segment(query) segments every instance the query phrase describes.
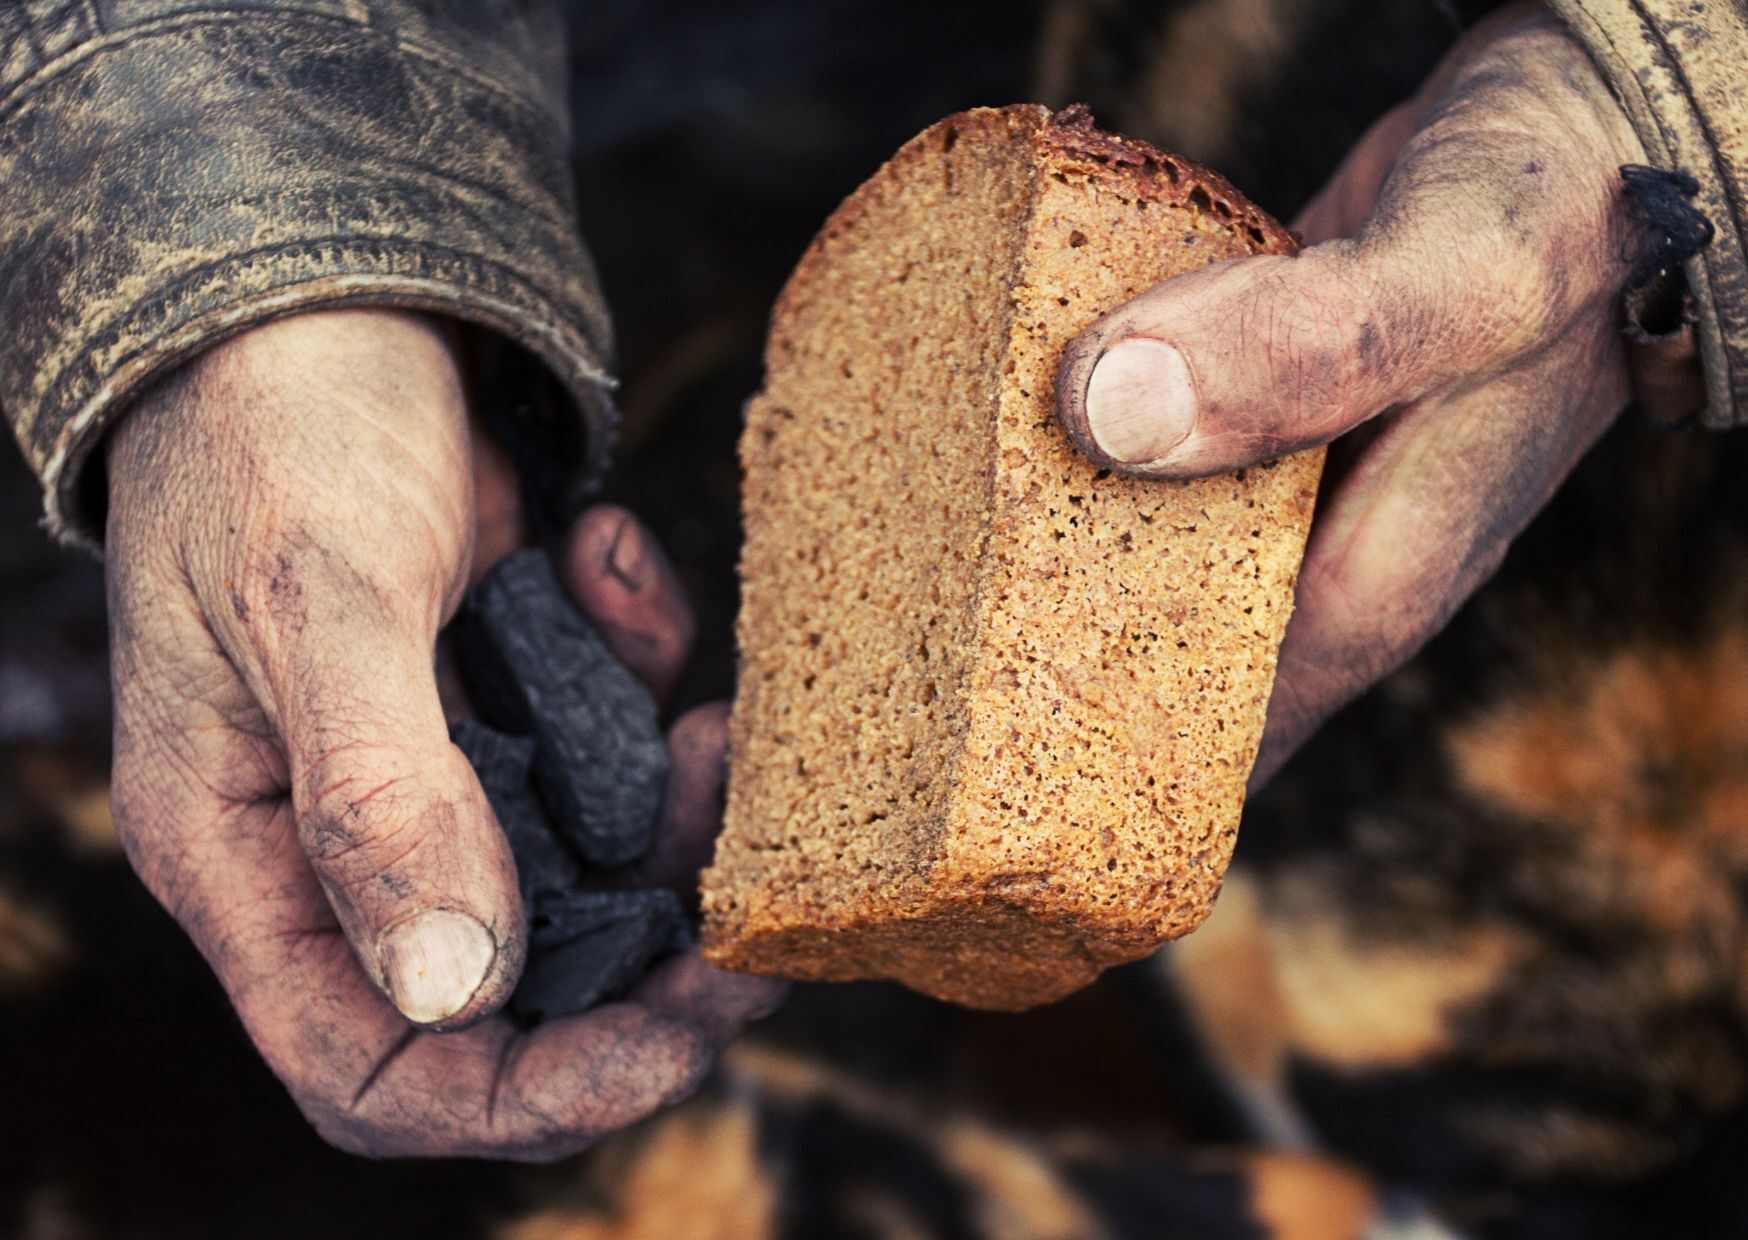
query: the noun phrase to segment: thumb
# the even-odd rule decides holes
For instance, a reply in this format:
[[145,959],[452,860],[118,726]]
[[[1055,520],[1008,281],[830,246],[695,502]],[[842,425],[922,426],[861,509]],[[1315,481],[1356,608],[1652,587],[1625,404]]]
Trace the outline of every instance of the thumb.
[[1352,241],[1336,241],[1290,256],[1260,256],[1222,264],[1165,282],[1089,327],[1066,352],[1058,384],[1061,421],[1076,446],[1101,466],[1141,476],[1184,479],[1235,469],[1327,442],[1393,405],[1415,400],[1460,366],[1474,372],[1492,360],[1476,354],[1477,340],[1457,329],[1464,298],[1446,292],[1442,264]]
[[[1208,267],[1157,286],[1094,324],[1067,349],[1057,385],[1061,421],[1075,445],[1101,465],[1137,475],[1184,479],[1233,469],[1326,442],[1391,407],[1485,380],[1556,339],[1578,315],[1619,294],[1627,236],[1619,207],[1617,164],[1631,157],[1631,130],[1601,120],[1553,66],[1532,59],[1508,72],[1465,77],[1400,153],[1359,236],[1312,247],[1295,256],[1260,256]],[[1537,32],[1523,55],[1545,55],[1547,32]],[[1544,119],[1551,100],[1567,100],[1555,121]]]
[[[487,1015],[505,1001],[519,976],[526,944],[513,857],[469,763],[449,739],[432,666],[430,637],[419,623],[395,623],[353,594],[353,603],[303,626],[285,653],[285,673],[274,695],[287,754],[293,805],[300,841],[361,964],[393,1004],[415,1024],[453,1028]],[[314,610],[319,592],[312,583],[307,597]]]

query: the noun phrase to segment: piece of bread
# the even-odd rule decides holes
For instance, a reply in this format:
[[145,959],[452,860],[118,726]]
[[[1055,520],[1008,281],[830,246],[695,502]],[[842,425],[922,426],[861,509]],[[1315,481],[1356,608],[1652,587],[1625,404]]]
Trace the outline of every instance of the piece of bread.
[[1224,258],[1293,250],[1291,236],[1218,177],[1188,161],[1096,130],[1084,111],[1022,106],[956,114],[915,138],[834,213],[797,268],[773,313],[764,390],[750,404],[742,446],[746,540],[726,823],[704,883],[705,957],[722,967],[808,979],[892,978],[934,996],[978,1007],[1016,1009],[1056,999],[1194,927],[1210,910],[1233,844],[1320,473],[1320,452],[1192,484],[1141,481],[1098,470],[1073,451],[1056,421],[1054,383],[1063,347],[1099,315],[1163,279]]

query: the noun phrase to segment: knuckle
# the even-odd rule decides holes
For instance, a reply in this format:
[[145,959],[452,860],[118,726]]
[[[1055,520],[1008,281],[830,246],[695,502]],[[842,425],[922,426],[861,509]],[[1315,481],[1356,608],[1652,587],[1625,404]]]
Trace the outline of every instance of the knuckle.
[[201,865],[192,854],[188,840],[178,832],[163,830],[168,811],[161,799],[137,784],[117,782],[111,790],[111,807],[119,841],[129,866],[155,900],[206,951],[220,947],[209,923],[211,902]]
[[506,868],[512,865],[508,842],[488,815],[484,797],[455,777],[468,774],[459,752],[430,754],[420,765],[420,754],[408,751],[379,761],[373,756],[333,777],[320,767],[294,787],[296,833],[301,850],[329,893],[362,915],[387,917],[390,908],[420,898],[459,899],[465,908],[487,902],[506,926],[515,921],[508,892],[515,890]]
[[[1558,138],[1530,129],[1531,121],[1470,100],[1447,106],[1408,143],[1364,236],[1382,268],[1392,268],[1391,299],[1420,319],[1420,332],[1449,347],[1438,352],[1481,362],[1513,359],[1541,347],[1619,283],[1612,233],[1615,161],[1554,117]],[[1525,112],[1548,120],[1546,105]]]
[[1497,343],[1497,351],[1511,357],[1520,357],[1544,345],[1572,319],[1580,299],[1574,285],[1574,256],[1550,229],[1527,234],[1519,230],[1506,207],[1504,217],[1490,221],[1482,234],[1483,248],[1493,256],[1479,266],[1481,277],[1466,297],[1475,326]]
[[434,836],[409,822],[382,824],[367,828],[332,819],[314,818],[301,828],[307,855],[331,890],[352,895],[373,886],[395,900],[410,899],[418,887],[415,876],[422,868],[419,854],[432,846]]

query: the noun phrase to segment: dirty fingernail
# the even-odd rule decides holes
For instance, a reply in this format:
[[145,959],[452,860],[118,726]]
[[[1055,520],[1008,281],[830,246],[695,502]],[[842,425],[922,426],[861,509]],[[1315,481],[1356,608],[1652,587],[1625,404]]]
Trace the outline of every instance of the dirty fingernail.
[[609,570],[633,591],[640,590],[645,583],[649,565],[649,559],[643,535],[635,520],[628,517],[619,526],[609,550],[607,560]]
[[420,914],[390,929],[381,942],[380,955],[385,984],[392,1002],[410,1021],[429,1025],[450,1018],[467,1006],[484,981],[498,952],[493,937],[479,921],[465,914],[445,909]]
[[1111,346],[1098,359],[1089,380],[1085,400],[1086,417],[1091,435],[1098,447],[1114,461],[1136,465],[1161,464],[1193,431],[1199,411],[1197,395],[1187,363],[1178,348],[1146,337],[1130,337]]

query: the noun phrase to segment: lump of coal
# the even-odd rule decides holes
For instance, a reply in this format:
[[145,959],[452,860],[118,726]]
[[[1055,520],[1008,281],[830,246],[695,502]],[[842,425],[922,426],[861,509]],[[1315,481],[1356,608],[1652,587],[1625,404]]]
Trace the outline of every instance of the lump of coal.
[[693,940],[691,925],[677,896],[669,890],[577,891],[544,895],[532,923],[527,966],[510,1005],[525,1020],[538,1021],[580,1012],[617,995],[644,974],[655,958],[691,948]]
[[565,593],[545,555],[527,551],[504,560],[472,593],[455,629],[459,653],[474,701],[487,723],[458,723],[451,736],[471,762],[512,846],[530,926],[528,959],[510,1009],[532,1022],[581,1012],[624,991],[658,958],[693,946],[693,928],[677,895],[667,890],[578,890],[587,863],[597,867],[623,866],[649,850],[669,763],[651,696],[613,657]]
[[455,628],[468,685],[482,717],[497,729],[534,738],[533,784],[558,829],[589,862],[605,866],[625,864],[647,851],[669,765],[655,704],[647,690],[617,662],[565,592],[546,554],[527,550],[506,558],[473,590]]
[[452,726],[450,737],[474,767],[490,804],[510,843],[515,858],[524,906],[533,917],[542,892],[562,891],[575,886],[581,877],[581,867],[575,854],[552,832],[543,807],[528,781],[537,743],[531,738],[510,736],[470,721]]

